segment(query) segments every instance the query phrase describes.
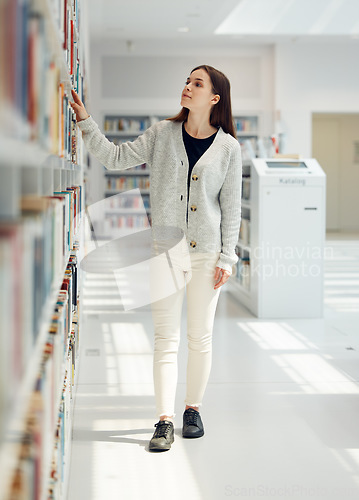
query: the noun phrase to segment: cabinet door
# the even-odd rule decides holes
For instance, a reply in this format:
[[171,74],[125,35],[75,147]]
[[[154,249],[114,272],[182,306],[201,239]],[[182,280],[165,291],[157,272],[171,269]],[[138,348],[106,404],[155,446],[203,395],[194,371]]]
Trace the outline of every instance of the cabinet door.
[[322,187],[315,186],[311,187],[276,186],[274,187],[264,187],[261,192],[262,210],[261,216],[262,240],[275,244],[286,245],[296,245],[301,246],[308,241],[308,245],[320,244],[322,236],[321,227],[322,215]]
[[260,247],[261,265],[259,270],[262,293],[262,306],[264,311],[278,317],[306,317],[316,316],[313,311],[321,309],[322,305],[323,251],[325,224],[323,197],[324,192],[322,187],[292,186],[286,185],[278,187],[263,187],[261,192],[262,209],[260,215]]

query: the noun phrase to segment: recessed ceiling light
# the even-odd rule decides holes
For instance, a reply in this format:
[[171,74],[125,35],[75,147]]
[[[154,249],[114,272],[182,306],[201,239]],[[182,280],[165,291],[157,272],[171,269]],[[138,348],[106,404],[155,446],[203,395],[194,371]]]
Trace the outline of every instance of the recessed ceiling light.
[[189,27],[181,27],[177,28],[178,33],[179,32],[184,32],[182,33],[187,32],[189,32],[190,31]]

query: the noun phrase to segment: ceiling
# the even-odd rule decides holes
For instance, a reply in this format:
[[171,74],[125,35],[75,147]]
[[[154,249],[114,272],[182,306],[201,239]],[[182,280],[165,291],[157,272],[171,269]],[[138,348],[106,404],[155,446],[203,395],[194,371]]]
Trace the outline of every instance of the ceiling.
[[219,42],[222,46],[232,44],[235,39],[243,43],[265,43],[270,44],[286,40],[299,41],[317,40],[324,41],[338,41],[359,40],[359,0],[87,0],[87,6],[91,41],[104,40],[125,40],[135,42],[139,40],[167,40],[180,43],[184,41],[195,40],[199,43],[212,42]]
[[[230,13],[238,4],[238,0],[220,0],[220,9],[218,0],[87,0],[88,15],[90,23],[90,37],[105,37],[112,36],[118,38],[128,37],[133,39],[144,38],[171,38],[185,35],[194,36],[213,35],[215,29]],[[189,28],[188,32],[178,32],[178,28]]]

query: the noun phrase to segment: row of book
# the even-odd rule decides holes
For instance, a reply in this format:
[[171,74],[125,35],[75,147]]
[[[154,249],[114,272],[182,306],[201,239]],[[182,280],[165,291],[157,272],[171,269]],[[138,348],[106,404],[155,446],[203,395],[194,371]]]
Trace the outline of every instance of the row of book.
[[54,499],[65,498],[64,486],[66,459],[71,438],[71,423],[70,419],[73,397],[74,378],[79,351],[79,308],[78,253],[75,245],[71,252],[63,281],[53,313],[42,355],[41,363],[32,393],[30,394],[28,410],[25,419],[25,430],[20,444],[19,459],[16,469],[13,474],[10,487],[11,491],[9,497],[13,500],[38,500],[42,498]]
[[258,129],[258,118],[256,117],[250,117],[252,118],[245,117],[241,118],[239,117],[235,117],[234,120],[235,128],[237,132],[252,132],[257,133]]
[[120,177],[108,176],[106,179],[106,189],[111,190],[116,190],[121,191],[133,189],[137,188],[146,190],[150,190],[150,181],[149,176],[124,176]]
[[22,116],[27,117],[28,110],[29,86],[30,86],[32,67],[28,61],[31,48],[29,44],[29,34],[30,28],[28,20],[29,14],[30,0],[3,0],[0,5],[0,102],[8,101],[12,103],[15,110]]
[[[0,93],[0,132],[23,141],[34,141],[50,153],[54,154],[76,163],[80,163],[80,149],[78,145],[81,132],[77,129],[75,115],[69,103],[69,97],[61,80],[61,70],[55,57],[51,52],[47,34],[53,31],[53,21],[40,5],[44,3],[30,0],[3,0],[0,4]],[[74,34],[78,20],[71,11],[78,13],[78,8],[73,9],[67,0],[61,0],[61,8],[64,13],[61,28],[62,35],[60,39],[63,44],[59,49],[64,51],[64,64],[68,60],[71,83],[83,101],[83,69],[80,62],[78,43]]]
[[120,208],[126,209],[131,208],[136,209],[140,209],[144,207],[148,209],[150,208],[150,195],[141,195],[141,196],[134,194],[129,193],[128,195],[127,192],[115,195],[106,198],[106,209],[122,209]]
[[46,314],[46,308],[53,292],[53,287],[58,286],[70,251],[73,247],[81,216],[82,190],[81,186],[75,186],[49,197],[27,196],[21,199],[22,217],[15,221],[1,221],[0,226],[0,430],[4,429],[4,420],[8,411],[12,409],[19,385],[26,371],[27,364],[31,359],[31,355],[44,318]]
[[[80,13],[80,9],[81,7],[78,0],[52,0],[52,2],[55,7],[55,15],[59,27],[60,37],[62,36],[63,42],[63,46],[70,76],[76,79],[79,77],[79,48],[78,44],[80,39],[79,35]],[[60,16],[56,16],[56,3],[58,6]]]
[[[154,123],[155,117],[149,117],[145,118],[139,117],[134,118],[114,117],[107,116],[104,121],[104,129],[105,133],[127,132],[132,133],[136,133],[143,132]],[[254,116],[252,117],[235,117],[234,119],[235,129],[239,132],[251,132],[258,133],[258,118]]]
[[121,118],[113,117],[115,118],[106,117],[104,121],[104,133],[119,132],[123,132],[134,133],[144,132],[151,124],[152,120],[149,118]]
[[129,228],[132,229],[141,229],[148,228],[151,223],[151,219],[150,214],[145,215],[127,215],[107,214],[105,218],[101,222],[97,222],[95,230],[98,235],[112,235],[114,230],[125,229]]
[[68,69],[70,75],[74,74],[76,58],[78,49],[77,45],[79,40],[79,33],[81,14],[81,3],[77,0],[47,0],[50,5],[50,10],[53,16],[54,22],[59,34],[59,38],[65,54],[65,58],[68,63]]

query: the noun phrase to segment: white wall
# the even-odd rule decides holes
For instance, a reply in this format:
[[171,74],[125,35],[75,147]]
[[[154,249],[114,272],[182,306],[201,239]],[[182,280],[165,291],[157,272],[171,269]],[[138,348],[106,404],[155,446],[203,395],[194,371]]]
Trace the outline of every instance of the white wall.
[[137,42],[133,53],[128,53],[123,43],[95,43],[91,45],[92,89],[91,87],[94,111],[127,112],[169,113],[179,110],[180,94],[188,74],[193,67],[200,64],[210,64],[223,71],[231,81],[232,102],[234,113],[253,112],[261,111],[265,114],[270,112],[271,121],[274,97],[273,76],[273,48],[269,46],[249,46],[238,47],[238,43],[231,48],[221,48],[220,44],[211,46],[204,46],[195,41],[186,45],[168,41],[157,44],[153,42]]
[[312,154],[312,112],[359,112],[359,46],[356,41],[346,43],[306,43],[278,44],[275,49],[275,65],[274,69],[275,89],[275,109],[280,111],[281,124],[286,133],[285,153],[301,153],[309,158]]

